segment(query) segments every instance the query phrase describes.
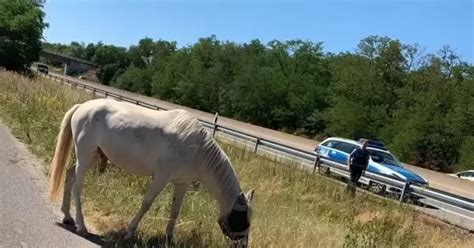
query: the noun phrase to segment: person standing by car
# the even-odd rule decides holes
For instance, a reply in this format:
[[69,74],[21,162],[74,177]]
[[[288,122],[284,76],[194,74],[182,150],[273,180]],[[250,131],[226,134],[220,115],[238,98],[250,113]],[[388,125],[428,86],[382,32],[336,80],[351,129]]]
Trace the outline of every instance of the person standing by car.
[[356,186],[360,178],[367,169],[369,161],[370,155],[367,149],[368,143],[367,141],[363,141],[360,148],[354,149],[350,155],[348,161],[348,165],[350,172],[350,180],[348,183],[348,189],[351,193],[352,196],[355,196]]

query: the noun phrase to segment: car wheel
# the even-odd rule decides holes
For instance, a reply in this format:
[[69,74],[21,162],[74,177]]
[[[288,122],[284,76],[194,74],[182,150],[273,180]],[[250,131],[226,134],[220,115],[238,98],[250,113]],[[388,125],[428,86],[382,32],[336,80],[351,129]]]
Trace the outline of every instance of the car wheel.
[[384,195],[384,194],[386,190],[386,186],[382,184],[376,182],[370,181],[369,183],[368,190],[373,193],[380,195]]

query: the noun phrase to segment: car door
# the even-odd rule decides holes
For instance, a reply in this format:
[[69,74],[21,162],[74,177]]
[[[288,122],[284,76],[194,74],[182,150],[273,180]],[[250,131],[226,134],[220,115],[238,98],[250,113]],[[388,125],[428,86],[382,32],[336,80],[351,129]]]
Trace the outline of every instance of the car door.
[[339,142],[335,140],[329,140],[325,142],[318,146],[317,153],[322,157],[320,158],[327,159],[333,161],[335,161],[334,158],[336,154],[334,148]]
[[335,147],[336,152],[333,155],[334,160],[339,163],[342,164],[347,165],[347,164],[350,154],[356,147],[355,145],[348,142],[340,141]]

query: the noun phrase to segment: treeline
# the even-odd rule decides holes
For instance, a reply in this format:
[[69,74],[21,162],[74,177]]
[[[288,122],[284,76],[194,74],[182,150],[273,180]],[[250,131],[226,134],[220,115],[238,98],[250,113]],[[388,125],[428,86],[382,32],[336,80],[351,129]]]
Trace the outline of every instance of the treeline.
[[212,36],[200,39],[191,46],[178,48],[175,42],[145,38],[136,45],[127,48],[101,44],[87,44],[74,42],[69,45],[55,44],[44,44],[43,48],[90,60],[98,65],[98,77],[102,83],[210,112],[218,112],[222,115],[263,126],[318,138],[326,136],[339,136],[355,139],[362,137],[378,139],[388,144],[392,151],[404,161],[424,167],[445,172],[469,168],[474,169],[474,65],[463,62],[449,47],[444,47],[436,54],[424,54],[417,45],[408,45],[386,37],[371,36],[362,40],[355,51],[336,54],[324,52],[322,44],[298,40],[282,42],[276,40],[265,44],[256,39],[244,44],[218,40]]
[[44,21],[45,15],[42,10],[44,2],[43,0],[20,0],[14,1],[4,0],[0,0],[0,68],[24,73],[29,72],[29,68],[32,62],[38,60],[42,44],[41,42],[43,29],[49,25]]

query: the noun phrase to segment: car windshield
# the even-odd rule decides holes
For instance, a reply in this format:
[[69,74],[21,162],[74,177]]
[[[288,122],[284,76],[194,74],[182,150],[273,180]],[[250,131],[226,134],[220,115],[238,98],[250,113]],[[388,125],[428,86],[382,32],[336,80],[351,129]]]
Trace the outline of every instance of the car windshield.
[[464,177],[474,177],[474,172],[468,171],[459,173],[458,172],[459,176]]
[[400,162],[392,155],[386,152],[370,149],[368,149],[370,154],[373,161],[379,163],[383,163],[392,165],[397,166],[401,166]]

